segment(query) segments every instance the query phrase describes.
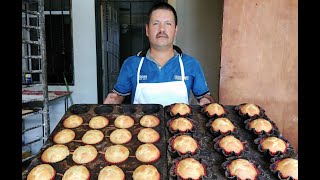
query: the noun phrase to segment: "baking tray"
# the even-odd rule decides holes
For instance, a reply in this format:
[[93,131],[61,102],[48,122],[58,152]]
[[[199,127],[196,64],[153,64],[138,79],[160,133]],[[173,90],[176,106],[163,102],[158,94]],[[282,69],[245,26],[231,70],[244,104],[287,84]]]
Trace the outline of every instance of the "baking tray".
[[[130,152],[129,158],[122,163],[116,165],[124,171],[127,179],[132,179],[133,171],[139,166],[143,164],[151,164],[155,166],[161,175],[161,179],[164,180],[168,179],[167,174],[167,151],[166,138],[163,107],[160,105],[154,104],[134,105],[128,104],[116,105],[82,104],[76,104],[69,107],[67,111],[63,116],[42,147],[37,155],[33,159],[23,175],[22,179],[26,179],[29,172],[36,166],[43,163],[41,160],[41,154],[49,147],[55,144],[53,141],[53,136],[64,128],[63,124],[63,120],[73,114],[81,116],[84,120],[83,124],[77,128],[73,128],[76,134],[75,140],[81,140],[81,138],[85,132],[91,129],[88,125],[89,122],[92,117],[100,115],[107,117],[109,120],[109,124],[100,130],[104,133],[105,137],[108,141],[104,139],[102,142],[92,145],[98,150],[98,157],[93,161],[82,165],[87,167],[90,172],[90,180],[94,180],[98,179],[98,176],[101,169],[110,164],[104,158],[104,154],[100,153],[99,152],[104,152],[109,146],[113,145],[108,139],[112,131],[116,129],[114,126],[114,120],[120,115],[128,115],[134,119],[135,123],[131,128],[128,128],[132,135],[132,139],[128,143],[122,144],[128,148]],[[143,143],[138,140],[137,135],[142,128],[145,128],[140,125],[139,121],[142,116],[148,114],[156,116],[160,119],[160,124],[153,128],[160,134],[160,138],[157,142],[153,143],[160,150],[161,154],[160,158],[156,162],[150,163],[145,163],[141,162],[134,157],[136,149]],[[62,179],[62,176],[68,168],[76,164],[72,159],[72,155],[70,154],[67,158],[62,161],[55,163],[50,163],[57,173],[55,177],[56,180]],[[64,145],[69,147],[70,152],[74,151],[78,147],[85,144],[78,141],[72,141]]]
[[[230,158],[215,150],[214,145],[214,138],[218,137],[218,135],[211,132],[206,123],[213,119],[208,117],[203,113],[202,107],[198,105],[190,105],[192,113],[187,117],[194,120],[195,124],[195,130],[192,132],[188,132],[195,137],[201,137],[199,145],[200,145],[200,152],[195,155],[195,158],[199,160],[206,165],[207,175],[202,177],[202,180],[224,179],[228,179],[225,174],[225,170],[222,165],[225,162]],[[258,145],[253,142],[258,136],[251,131],[247,130],[244,122],[246,119],[240,116],[238,112],[235,109],[236,106],[228,105],[223,106],[227,109],[227,114],[224,116],[227,118],[237,127],[237,131],[235,131],[235,135],[239,137],[242,140],[246,141],[246,149],[242,156],[247,158],[259,165],[258,170],[262,171],[260,177],[257,179],[271,179],[278,180],[277,175],[273,173],[270,169],[271,161],[263,153],[258,151]],[[174,167],[174,163],[176,160],[176,154],[172,154],[172,152],[168,151],[168,169],[169,167],[168,176],[169,180],[175,180],[180,178],[176,176],[173,169]],[[171,120],[173,118],[170,114],[170,106],[165,106],[164,109],[165,114],[164,116],[166,122]],[[166,131],[168,139],[176,135],[174,133],[170,132],[167,126]],[[277,126],[273,123],[275,130],[274,132],[280,132]],[[290,151],[292,156],[298,156],[294,151]],[[263,118],[267,118],[271,121],[265,113]]]

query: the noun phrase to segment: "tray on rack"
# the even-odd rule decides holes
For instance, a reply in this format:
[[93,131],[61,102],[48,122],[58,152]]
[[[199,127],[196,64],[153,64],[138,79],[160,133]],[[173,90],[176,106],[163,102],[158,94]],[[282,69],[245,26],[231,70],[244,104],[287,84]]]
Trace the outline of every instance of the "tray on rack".
[[[162,180],[167,180],[167,155],[166,142],[163,107],[160,105],[155,104],[139,105],[109,105],[87,104],[77,104],[70,106],[38,153],[27,168],[23,175],[23,179],[26,179],[29,172],[36,166],[40,164],[44,164],[41,159],[42,153],[49,147],[55,144],[52,137],[58,132],[65,128],[63,125],[63,120],[73,114],[80,116],[84,119],[84,121],[81,126],[72,129],[76,135],[74,140],[65,144],[71,152],[81,145],[85,144],[79,141],[85,132],[91,129],[88,124],[91,118],[99,115],[108,118],[109,124],[105,127],[101,129],[105,136],[102,142],[92,145],[98,150],[98,156],[94,161],[84,164],[83,165],[90,171],[90,179],[93,180],[98,179],[99,172],[106,166],[111,164],[104,159],[104,154],[99,152],[105,152],[108,146],[115,145],[109,140],[109,136],[112,131],[116,129],[114,125],[114,120],[120,115],[129,115],[134,121],[134,125],[128,129],[132,135],[132,139],[123,145],[129,149],[129,158],[125,161],[116,165],[123,170],[127,179],[132,179],[132,173],[137,167],[143,164],[151,164],[155,166],[161,175]],[[160,158],[156,162],[148,163],[139,162],[135,157],[135,151],[142,143],[137,139],[137,135],[142,128],[145,128],[139,124],[140,118],[147,114],[154,115],[160,119],[160,124],[152,129],[156,130],[160,134],[160,138],[157,142],[153,143],[161,152]],[[50,164],[57,172],[54,179],[61,179],[67,169],[76,164],[72,159],[72,153],[63,160],[59,162]]]

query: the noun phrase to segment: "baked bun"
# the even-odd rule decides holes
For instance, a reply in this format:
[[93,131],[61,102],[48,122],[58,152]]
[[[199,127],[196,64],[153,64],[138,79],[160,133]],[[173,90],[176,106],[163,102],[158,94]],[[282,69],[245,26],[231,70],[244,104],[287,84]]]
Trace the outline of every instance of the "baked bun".
[[95,147],[91,145],[83,145],[85,146],[80,146],[75,149],[72,156],[73,161],[78,164],[83,164],[88,163],[92,161],[97,157],[98,153]]
[[138,147],[135,153],[136,158],[139,160],[139,161],[148,163],[149,162],[154,162],[160,158],[160,152],[158,148],[155,145],[151,144],[150,144],[146,143],[148,144],[143,144]]
[[271,123],[267,120],[262,118],[259,118],[249,122],[249,128],[254,129],[255,132],[259,134],[263,131],[267,133],[269,133],[272,129],[273,127]]
[[250,103],[247,103],[243,105],[240,108],[240,110],[243,115],[248,114],[249,117],[253,117],[255,115],[260,115],[260,110],[258,106],[254,104]]
[[96,116],[92,118],[91,119],[89,122],[89,127],[93,129],[100,129],[105,127],[109,124],[109,120],[106,117],[102,116]]
[[204,110],[205,114],[206,112],[208,116],[211,117],[215,115],[219,116],[219,117],[223,115],[224,113],[225,115],[225,109],[220,104],[216,103],[210,103],[209,105],[205,106]]
[[157,169],[157,168],[152,165],[141,165],[135,169],[132,176],[133,178],[133,180],[160,180],[160,174]]
[[176,171],[177,175],[184,179],[190,179],[188,178],[195,179],[199,179],[203,176],[205,175],[205,169],[203,165],[198,161],[192,158],[185,158],[177,163],[175,169],[176,167]]
[[113,131],[110,135],[110,141],[115,144],[123,144],[129,142],[131,140],[132,136],[131,132],[126,129],[117,129]]
[[219,130],[221,134],[225,134],[229,132],[229,131],[233,132],[235,129],[235,127],[231,121],[227,118],[218,118],[214,120],[211,125],[212,129],[215,132],[219,132]]
[[296,180],[298,179],[298,160],[291,158],[286,158],[278,161],[275,168],[276,171],[280,171],[280,173],[281,177],[285,179],[289,177],[291,177],[295,179]]
[[159,118],[153,115],[144,115],[140,120],[140,124],[145,127],[154,127],[160,124],[160,122]]
[[125,180],[125,175],[122,169],[115,165],[109,165],[111,166],[106,166],[101,170],[100,171],[98,176],[98,180]]
[[82,138],[82,142],[86,144],[96,144],[102,141],[104,137],[104,134],[99,130],[90,130],[88,131],[84,134]]
[[262,139],[260,143],[262,150],[270,150],[268,151],[272,154],[277,154],[278,152],[279,151],[283,153],[286,151],[287,147],[287,146],[284,140],[281,139],[276,137],[268,137],[263,139]]
[[181,154],[185,154],[189,152],[191,152],[193,155],[198,148],[198,144],[197,141],[190,136],[188,135],[180,135],[176,137],[172,140],[172,141],[171,145],[173,149],[177,151]]
[[160,137],[159,133],[155,130],[151,128],[144,128],[140,130],[137,136],[137,137],[140,142],[147,143],[153,143],[159,140],[160,138]]
[[70,153],[68,147],[64,145],[58,144],[57,144],[48,148],[42,153],[41,158],[42,161],[48,163],[55,163],[64,160]]
[[83,122],[84,121],[83,118],[77,115],[71,115],[63,121],[63,126],[66,128],[75,128],[80,126]]
[[65,144],[71,142],[75,137],[75,132],[73,130],[69,129],[64,129],[60,131],[54,135],[53,140],[55,143],[60,144]]
[[186,132],[186,131],[194,129],[193,128],[193,126],[192,122],[185,118],[181,117],[174,119],[170,124],[170,128],[174,131]]
[[248,179],[255,180],[258,175],[258,173],[254,164],[245,159],[243,159],[239,158],[241,159],[236,159],[231,161],[231,162],[227,167],[227,168],[232,176],[237,176],[238,178],[243,180]]
[[232,135],[228,135],[226,136],[221,138],[218,142],[220,148],[227,154],[231,154],[233,152],[237,155],[241,154],[242,151],[243,153],[244,147],[244,146],[242,142],[238,139],[236,138]]
[[134,125],[134,121],[130,116],[124,115],[120,115],[115,119],[114,123],[117,128],[129,128],[133,126]]
[[129,149],[122,145],[114,145],[109,147],[108,147],[105,152],[105,157],[106,161],[107,161],[114,164],[120,163],[126,160],[129,156]]
[[182,103],[178,103],[171,105],[171,107],[170,112],[172,116],[175,116],[179,114],[179,116],[185,116],[189,114],[191,114],[191,109],[188,104]]
[[62,180],[89,180],[90,176],[90,172],[89,171],[85,166],[81,165],[75,165],[66,170],[62,178]]
[[52,166],[48,164],[42,164],[38,165],[31,170],[27,177],[27,180],[50,180],[54,179],[56,172]]

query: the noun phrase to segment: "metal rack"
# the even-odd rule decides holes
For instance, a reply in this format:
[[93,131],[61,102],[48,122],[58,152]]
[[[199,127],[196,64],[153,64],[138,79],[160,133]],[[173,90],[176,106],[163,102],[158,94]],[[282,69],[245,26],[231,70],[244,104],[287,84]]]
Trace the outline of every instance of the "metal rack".
[[[42,88],[43,96],[42,106],[38,108],[30,108],[30,112],[26,114],[22,113],[22,120],[24,121],[26,117],[32,116],[38,114],[42,114],[42,124],[31,127],[26,129],[22,128],[22,135],[31,130],[38,128],[43,128],[43,132],[41,137],[22,144],[22,148],[29,146],[29,145],[42,140],[43,144],[48,137],[50,133],[50,122],[48,110],[48,94],[47,71],[46,51],[45,30],[45,23],[44,4],[44,0],[23,0],[22,3],[22,76],[22,88],[25,88],[35,86],[39,86]],[[26,161],[34,156],[30,153],[27,157],[22,157],[22,162]],[[23,108],[25,102],[22,100]]]

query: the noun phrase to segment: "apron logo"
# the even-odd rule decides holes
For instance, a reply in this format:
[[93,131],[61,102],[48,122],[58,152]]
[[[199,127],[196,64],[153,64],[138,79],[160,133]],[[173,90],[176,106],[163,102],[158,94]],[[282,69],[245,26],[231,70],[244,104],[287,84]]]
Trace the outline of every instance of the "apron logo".
[[139,80],[147,80],[147,75],[140,75],[139,78]]
[[[180,80],[181,81],[182,80],[182,76],[176,75],[174,77],[175,80]],[[189,80],[189,76],[185,76],[184,80]]]

